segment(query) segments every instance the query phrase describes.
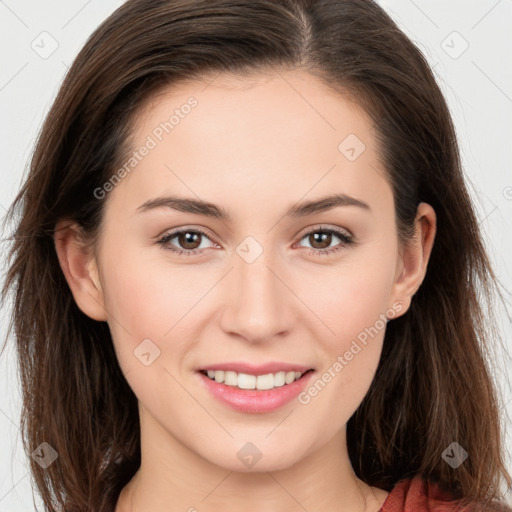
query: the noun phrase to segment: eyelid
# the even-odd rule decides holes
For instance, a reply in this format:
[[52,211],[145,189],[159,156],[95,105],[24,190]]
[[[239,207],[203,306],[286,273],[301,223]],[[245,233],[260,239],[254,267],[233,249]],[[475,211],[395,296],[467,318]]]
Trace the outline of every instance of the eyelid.
[[160,234],[155,237],[157,241],[163,237],[167,237],[169,236],[173,237],[181,233],[186,231],[195,232],[201,233],[213,242],[215,241],[215,236],[208,229],[201,226],[200,227],[196,226],[190,226],[184,225],[186,226],[173,228],[164,231]]
[[345,235],[350,238],[355,238],[352,232],[347,229],[338,226],[332,225],[321,224],[321,225],[309,227],[304,229],[298,236],[300,239],[309,234],[319,231],[332,231],[341,233]]

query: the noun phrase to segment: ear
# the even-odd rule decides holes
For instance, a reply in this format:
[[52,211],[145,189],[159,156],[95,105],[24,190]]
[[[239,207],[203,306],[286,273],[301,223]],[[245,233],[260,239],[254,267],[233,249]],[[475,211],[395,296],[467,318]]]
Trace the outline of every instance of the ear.
[[426,274],[428,263],[433,246],[436,232],[436,215],[434,210],[429,204],[421,202],[418,207],[415,222],[415,236],[405,246],[401,247],[399,259],[398,259],[392,296],[394,299],[394,303],[400,303],[402,308],[397,316],[401,316],[409,309],[413,296],[420,287]]
[[92,246],[86,243],[82,230],[76,222],[66,220],[62,220],[57,223],[54,234],[55,247],[61,268],[75,300],[80,310],[94,320],[107,321],[107,316],[104,304],[104,298],[99,276],[98,267]]

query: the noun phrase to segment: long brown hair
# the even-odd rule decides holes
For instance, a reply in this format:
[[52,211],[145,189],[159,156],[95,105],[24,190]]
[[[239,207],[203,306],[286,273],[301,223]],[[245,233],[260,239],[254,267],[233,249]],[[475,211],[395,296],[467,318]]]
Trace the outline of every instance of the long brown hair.
[[[490,344],[498,335],[492,323],[493,293],[500,290],[488,258],[464,178],[454,128],[446,102],[423,55],[376,3],[366,0],[129,0],[97,28],[71,66],[42,128],[31,161],[29,175],[9,211],[8,221],[16,220],[2,302],[12,291],[13,303],[10,331],[16,343],[23,397],[21,423],[24,447],[29,454],[44,441],[56,450],[59,458],[45,470],[29,456],[32,475],[47,510],[108,512],[114,508],[120,491],[137,471],[141,458],[137,401],[118,364],[107,324],[87,317],[77,307],[58,262],[53,239],[56,222],[66,217],[77,221],[92,239],[97,232],[106,200],[98,200],[94,192],[114,174],[128,148],[130,125],[139,109],[157,90],[182,80],[228,73],[238,74],[302,68],[322,79],[326,85],[357,100],[372,118],[395,201],[397,230],[404,244],[410,237],[419,201],[430,203],[437,213],[437,234],[426,276],[407,313],[388,324],[380,363],[368,393],[346,427],[349,453],[356,475],[367,483],[389,491],[400,480],[417,474],[436,482],[455,497],[470,501],[499,499],[501,483],[512,484],[504,464],[498,396],[492,380]],[[455,470],[442,459],[442,452],[455,441],[469,453],[468,459]]]

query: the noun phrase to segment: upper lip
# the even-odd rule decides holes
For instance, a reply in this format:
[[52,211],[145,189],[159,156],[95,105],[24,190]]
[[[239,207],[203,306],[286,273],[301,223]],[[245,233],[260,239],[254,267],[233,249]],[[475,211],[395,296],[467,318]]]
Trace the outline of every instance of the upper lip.
[[259,365],[243,362],[226,362],[217,364],[205,365],[198,370],[201,371],[214,370],[212,371],[222,370],[233,371],[239,373],[243,373],[257,376],[272,373],[276,373],[282,371],[288,372],[293,371],[304,373],[312,368],[308,366],[297,364],[282,362],[270,362]]

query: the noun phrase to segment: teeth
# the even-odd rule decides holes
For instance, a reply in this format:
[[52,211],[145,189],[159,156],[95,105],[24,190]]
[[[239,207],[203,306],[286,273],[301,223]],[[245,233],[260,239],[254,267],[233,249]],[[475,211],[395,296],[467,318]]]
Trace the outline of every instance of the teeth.
[[238,374],[235,372],[229,372],[233,374],[232,382],[225,381],[224,383],[227,385],[237,386],[242,389],[255,389],[257,384],[257,377],[253,375],[243,374],[242,373]]
[[224,383],[227,385],[233,386],[237,386],[238,384],[238,380],[236,372],[232,371],[226,371],[224,374]]
[[302,373],[293,371],[287,372],[282,371],[274,374],[273,373],[258,376],[230,371],[226,371],[220,370],[216,371],[212,370],[207,370],[207,374],[209,378],[219,383],[223,383],[226,385],[237,387],[241,389],[251,389],[266,390],[290,384],[301,377]]
[[286,381],[286,374],[283,370],[283,372],[279,372],[275,374],[274,375],[274,383],[273,383],[275,387],[279,387],[285,385]]

